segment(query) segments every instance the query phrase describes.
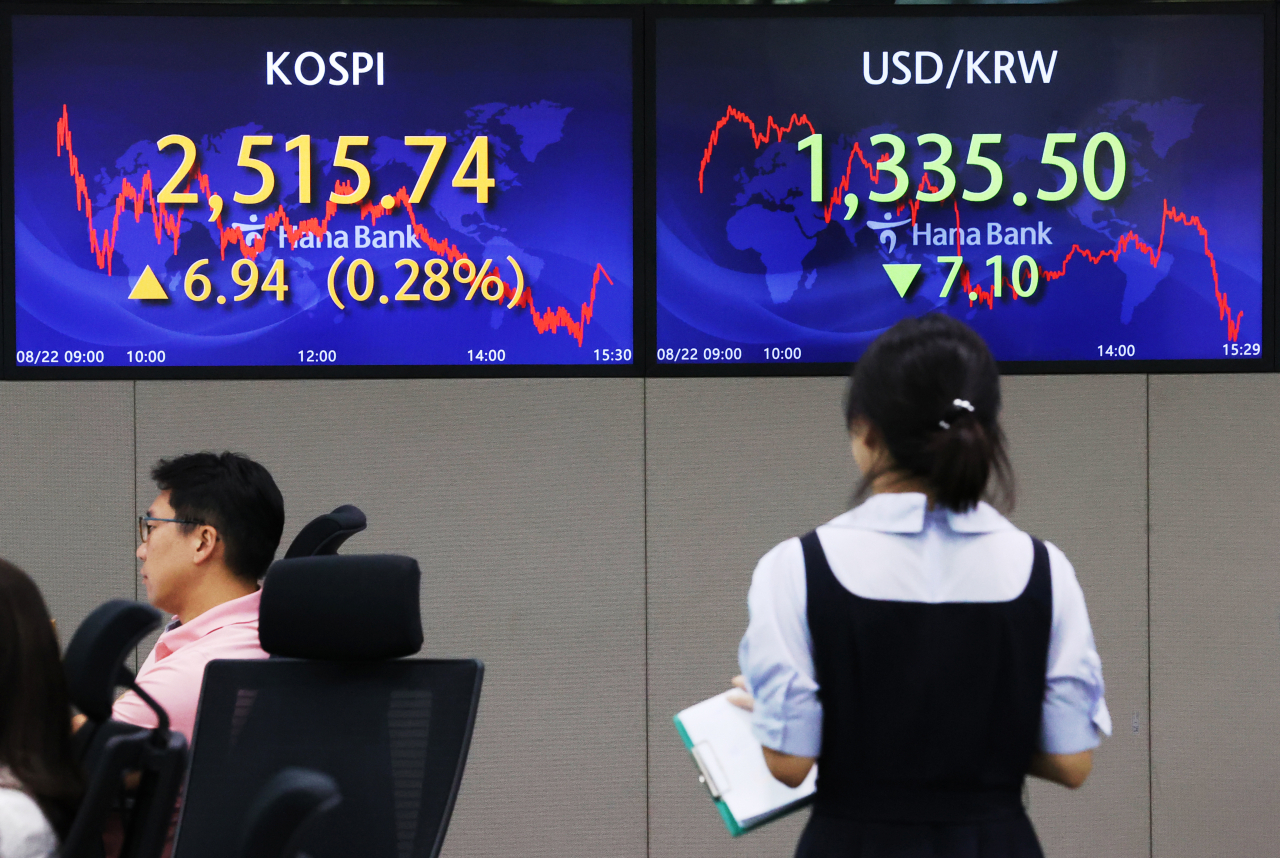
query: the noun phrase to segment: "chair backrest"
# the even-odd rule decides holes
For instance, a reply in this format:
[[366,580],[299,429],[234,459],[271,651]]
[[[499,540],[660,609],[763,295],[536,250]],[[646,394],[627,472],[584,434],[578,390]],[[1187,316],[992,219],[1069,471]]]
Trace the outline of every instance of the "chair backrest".
[[277,771],[292,766],[313,769],[332,777],[345,799],[303,839],[300,848],[314,858],[433,858],[438,854],[460,783],[473,728],[483,669],[477,660],[406,660],[366,663],[271,659],[254,661],[213,660],[206,668],[190,768],[175,848],[175,858],[224,858],[235,853],[242,833],[228,821],[245,819],[254,796]]
[[59,854],[63,858],[103,858],[103,837],[109,815],[119,807],[125,773],[136,769],[147,742],[147,731],[136,728],[132,732],[113,735],[104,742],[99,753],[97,766],[87,773],[86,788],[70,829],[60,845]]
[[255,796],[282,769],[302,766],[333,779],[344,800],[301,835],[296,847],[313,858],[433,858],[439,853],[463,772],[477,709],[484,665],[474,660],[400,660],[418,651],[423,641],[418,605],[420,573],[416,561],[405,557],[345,555],[281,560],[272,566],[264,581],[259,626],[261,644],[273,657],[266,660],[216,660],[207,665],[197,717],[191,765],[174,852],[176,858],[224,858],[235,853],[245,835],[227,820],[245,820]]
[[340,546],[351,536],[366,529],[367,523],[365,514],[357,507],[347,504],[338,507],[331,511],[312,520],[299,531],[286,551],[284,559],[336,554]]
[[146,731],[147,741],[134,768],[140,775],[139,783],[132,797],[132,802],[125,815],[124,838],[119,858],[160,858],[167,845],[182,782],[187,770],[188,748],[185,737],[180,733],[157,730]]
[[[97,858],[103,854],[103,833],[110,813],[121,810],[124,838],[119,858],[159,858],[164,848],[176,798],[186,766],[186,741],[181,735],[170,732],[167,714],[140,689],[124,662],[145,635],[159,625],[161,614],[152,607],[124,600],[115,600],[98,607],[83,621],[68,646],[64,662],[72,701],[89,719],[76,735],[78,751],[86,772],[86,791],[69,833],[59,849],[62,858]],[[109,719],[117,686],[133,689],[157,712],[158,727],[152,729],[141,728]],[[122,795],[125,774],[139,773],[139,785],[126,811]]]
[[239,848],[230,858],[291,858],[298,853],[298,842],[309,827],[341,802],[341,795],[334,780],[325,774],[308,769],[290,767],[280,771],[270,779],[254,799],[249,809]]

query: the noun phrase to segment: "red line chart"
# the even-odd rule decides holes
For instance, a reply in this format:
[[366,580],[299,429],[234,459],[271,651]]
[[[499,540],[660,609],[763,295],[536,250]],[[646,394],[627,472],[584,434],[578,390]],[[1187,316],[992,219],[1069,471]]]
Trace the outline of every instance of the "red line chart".
[[717,123],[711,134],[710,139],[704,151],[699,172],[699,192],[703,191],[703,179],[706,167],[710,162],[712,153],[719,140],[720,133],[732,118],[749,127],[755,147],[758,149],[776,135],[778,143],[784,135],[800,125],[807,126],[811,134],[816,132],[806,115],[792,114],[791,119],[785,127],[779,126],[771,116],[768,117],[765,132],[759,134],[753,120],[744,113],[728,105],[726,113]]
[[1215,256],[1209,246],[1208,232],[1198,217],[1181,212],[1164,200],[1159,241],[1153,249],[1133,230],[1119,237],[1113,249],[1094,252],[1074,244],[1057,270],[1041,270],[1047,282],[1065,276],[1068,264],[1077,254],[1095,265],[1108,258],[1116,262],[1122,254],[1134,250],[1146,257],[1153,268],[1157,267],[1163,248],[1167,225],[1172,222],[1190,227],[1196,230],[1203,243],[1203,252],[1210,266],[1220,321],[1225,319],[1228,330],[1228,341],[1236,342],[1239,334],[1243,311],[1237,312],[1233,320],[1227,294],[1220,288]]
[[[1220,321],[1226,321],[1228,341],[1237,342],[1244,312],[1231,310],[1226,291],[1221,290],[1215,257],[1209,245],[1208,231],[1198,217],[1179,211],[1165,199],[1163,205],[1159,239],[1154,248],[1133,230],[1119,237],[1112,248],[1096,251],[1073,244],[1057,269],[1040,268],[1041,275],[1047,282],[1064,277],[1072,260],[1078,257],[1096,265],[1107,259],[1117,262],[1124,253],[1136,252],[1147,258],[1153,268],[1158,268],[1168,225],[1172,223],[1194,229],[1202,240],[1203,253],[1209,264]],[[723,130],[732,119],[748,127],[756,149],[771,142],[782,142],[783,136],[801,126],[807,128],[811,134],[817,133],[807,114],[794,114],[784,127],[768,116],[763,133],[757,131],[757,123],[744,113],[728,105],[725,115],[717,121],[703,154],[698,175],[700,194],[704,186],[704,175]],[[877,164],[891,156],[884,154],[875,163],[867,160],[860,143],[854,142],[844,172],[823,205],[824,220],[830,224],[834,207],[841,204],[849,188],[856,161],[868,172],[869,180],[878,184],[881,178]],[[977,296],[970,299],[970,305],[983,304],[994,310],[994,284],[989,288],[972,281],[967,266],[959,278],[965,294]],[[958,201],[951,198],[956,224],[956,255],[962,255],[960,237],[962,232]],[[919,199],[898,204],[897,212],[910,208],[912,226],[916,224],[920,208]],[[924,173],[917,189],[938,190]],[[1013,299],[1018,297],[1009,278],[1003,278]]]
[[[179,205],[175,213],[156,199],[150,169],[145,172],[136,186],[126,178],[110,207],[114,209],[111,224],[100,231],[95,227],[92,197],[78,159],[73,150],[68,108],[65,104],[57,123],[57,156],[61,157],[65,147],[70,175],[74,182],[77,211],[83,212],[88,220],[89,245],[99,269],[112,274],[112,260],[122,215],[131,214],[134,222],[141,224],[144,213],[149,212],[157,245],[171,240],[175,256],[179,249],[181,225],[187,207]],[[306,233],[319,240],[327,233],[330,220],[339,210],[338,204],[328,199],[323,216],[292,221],[282,204],[264,216],[264,230],[255,243],[252,235],[247,239],[239,227],[224,227],[221,214],[216,220],[221,257],[225,261],[227,248],[234,245],[246,259],[255,259],[266,247],[266,234],[282,229],[292,249]],[[594,271],[589,299],[583,303],[577,317],[565,306],[547,307],[540,313],[534,303],[532,288],[527,284],[516,306],[528,308],[533,325],[539,334],[554,333],[563,329],[582,347],[585,329],[592,319],[597,289],[601,276],[612,286],[612,280],[601,263]],[[468,255],[446,238],[436,239],[419,221],[407,187],[402,186],[393,196],[397,204],[389,209],[376,202],[364,201],[359,210],[360,220],[369,218],[372,224],[398,207],[403,207],[414,235],[435,253],[452,263]],[[194,184],[207,198],[213,193],[209,178],[198,166],[193,168],[183,192],[190,191]],[[338,180],[333,187],[339,193],[352,193],[352,184]],[[515,290],[503,279],[503,292],[507,299],[515,296]],[[493,273],[499,273],[495,262]]]

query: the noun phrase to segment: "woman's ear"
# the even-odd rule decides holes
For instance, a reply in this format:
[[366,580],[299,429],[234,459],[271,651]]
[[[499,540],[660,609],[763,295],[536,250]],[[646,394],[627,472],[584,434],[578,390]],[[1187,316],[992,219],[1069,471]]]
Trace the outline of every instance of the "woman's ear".
[[882,447],[878,433],[870,422],[863,418],[858,418],[850,424],[849,429],[852,453],[855,464],[864,477],[872,473],[877,463]]
[[864,422],[864,429],[862,437],[863,444],[873,453],[877,453],[883,448],[883,437],[877,426],[868,422]]

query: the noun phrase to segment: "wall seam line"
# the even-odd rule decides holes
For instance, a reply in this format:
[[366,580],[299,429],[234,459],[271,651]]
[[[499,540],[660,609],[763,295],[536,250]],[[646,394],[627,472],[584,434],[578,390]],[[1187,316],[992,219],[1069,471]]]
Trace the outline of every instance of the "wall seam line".
[[[137,484],[138,463],[137,394],[137,379],[131,381],[132,391],[132,422],[132,487],[133,503],[132,514],[136,517],[138,507]],[[135,555],[135,567],[133,576],[134,600],[138,602],[140,598],[139,587],[139,575],[138,562]],[[135,647],[133,655],[135,675],[139,667],[139,656],[138,647]]]
[[651,724],[650,717],[650,650],[649,637],[650,617],[649,594],[648,474],[647,461],[648,444],[647,439],[647,378],[642,378],[642,489],[643,509],[642,513],[643,527],[644,631],[644,721],[645,751],[645,858],[651,857],[651,766],[650,743]]
[[1147,561],[1146,565],[1147,651],[1147,688],[1148,694],[1147,709],[1148,779],[1148,858],[1154,858],[1154,767],[1152,713],[1153,709],[1152,692],[1152,648],[1151,573],[1152,569],[1151,550],[1152,517],[1151,500],[1151,374],[1147,373],[1146,379],[1146,531]]

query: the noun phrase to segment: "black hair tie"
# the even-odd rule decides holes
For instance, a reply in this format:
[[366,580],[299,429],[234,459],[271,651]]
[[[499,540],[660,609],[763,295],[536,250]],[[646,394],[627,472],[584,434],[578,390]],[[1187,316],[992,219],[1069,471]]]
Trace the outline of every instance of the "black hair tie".
[[951,428],[951,422],[967,413],[971,414],[975,412],[975,408],[968,400],[957,398],[953,400],[951,406],[939,421],[940,427],[945,430]]

